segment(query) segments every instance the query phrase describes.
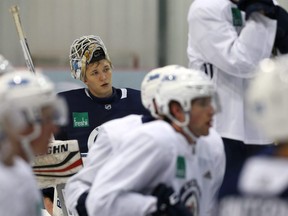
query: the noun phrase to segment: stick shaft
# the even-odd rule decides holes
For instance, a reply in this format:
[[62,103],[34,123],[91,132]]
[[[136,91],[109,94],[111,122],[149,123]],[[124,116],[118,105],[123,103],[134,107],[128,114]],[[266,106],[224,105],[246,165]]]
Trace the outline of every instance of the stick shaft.
[[24,56],[26,64],[28,68],[31,72],[35,73],[35,68],[32,60],[31,55],[28,44],[27,40],[23,31],[19,13],[19,7],[16,5],[15,5],[10,8],[10,12],[11,12],[14,19],[14,24],[15,22],[17,32],[19,37],[21,46]]

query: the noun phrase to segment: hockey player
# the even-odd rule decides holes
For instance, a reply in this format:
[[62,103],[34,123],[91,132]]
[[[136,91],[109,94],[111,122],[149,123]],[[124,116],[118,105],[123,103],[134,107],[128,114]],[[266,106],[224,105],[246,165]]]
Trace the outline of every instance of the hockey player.
[[[214,111],[211,104],[211,97],[214,93],[213,86],[207,78],[201,72],[184,69],[164,76],[156,94],[156,101],[158,113],[166,120],[157,120],[144,124],[140,127],[135,129],[128,134],[122,137],[121,143],[117,144],[117,149],[112,151],[112,155],[106,162],[104,166],[99,170],[91,188],[86,201],[86,205],[89,215],[167,215],[193,215],[198,214],[203,181],[199,165],[200,161],[197,156],[197,150],[195,146],[198,137],[204,135],[208,135]],[[177,196],[172,197],[173,191],[172,186],[181,195],[179,200]],[[186,207],[189,206],[191,211]]]
[[172,71],[177,70],[181,66],[173,65],[155,69],[146,74],[141,85],[141,96],[142,102],[145,108],[150,111],[151,115],[138,115],[132,114],[125,117],[110,121],[98,127],[98,135],[94,144],[93,144],[85,161],[85,167],[79,172],[69,179],[65,188],[66,207],[75,215],[87,215],[86,210],[85,203],[88,192],[98,171],[109,157],[113,151],[121,141],[121,137],[146,122],[153,120],[158,117],[153,101],[156,91],[156,89],[160,83],[161,78],[164,74],[168,74]]
[[61,128],[60,132],[54,138],[58,140],[66,140],[77,139],[79,144],[81,153],[87,153],[88,149],[87,144],[90,145],[94,142],[97,132],[96,128],[105,122],[131,114],[144,114],[149,112],[142,106],[140,95],[140,91],[128,88],[117,89],[112,86],[112,63],[105,46],[100,37],[92,35],[80,37],[73,42],[70,49],[70,59],[71,73],[73,78],[80,80],[88,87],[59,93],[66,99],[69,110],[69,124],[66,126]]
[[[83,36],[73,42],[70,49],[70,60],[71,74],[73,78],[81,80],[87,87],[68,91],[60,92],[59,95],[65,98],[68,105],[68,118],[69,123],[65,126],[60,128],[60,132],[55,135],[55,140],[78,140],[80,151],[86,154],[88,150],[88,146],[93,144],[98,132],[97,127],[110,120],[122,117],[131,114],[144,114],[149,112],[142,106],[140,95],[140,91],[128,88],[114,88],[112,85],[112,64],[106,48],[100,37],[92,35],[87,36]],[[52,202],[54,195],[52,188],[43,189],[43,195]],[[50,202],[47,199],[47,204]]]
[[[70,179],[69,180],[66,185],[65,191],[66,199],[66,205],[74,215],[87,215],[86,210],[85,203],[88,192],[98,171],[108,159],[112,151],[115,153],[117,147],[121,141],[121,137],[128,132],[141,126],[143,122],[148,122],[154,119],[148,116],[130,115],[129,116],[119,119],[111,121],[102,125],[99,129],[99,133],[94,145],[89,151],[84,168]],[[214,195],[219,188],[224,174],[225,162],[224,147],[220,137],[211,127],[209,136],[199,139],[199,151],[201,151],[202,164],[207,166],[207,171],[202,175],[207,175],[205,181],[208,183],[206,187],[207,196],[206,201],[211,197],[212,201],[207,201],[208,205],[204,208],[208,212],[212,212],[214,205]],[[181,69],[181,66],[173,65],[151,70],[143,79],[141,87],[141,96],[143,105],[148,109],[153,117],[157,119],[162,116],[158,116],[154,104],[154,97],[162,76]],[[208,169],[212,166],[213,164],[213,169]]]
[[287,116],[288,104],[287,96],[288,94],[288,55],[279,58],[263,60],[257,70],[258,75],[253,81],[248,89],[247,96],[247,105],[251,119],[272,139],[276,141],[277,145],[273,146],[273,148],[249,159],[245,164],[241,173],[238,185],[232,182],[227,186],[229,193],[219,201],[219,216],[233,215],[234,216],[270,216],[275,215],[280,216],[284,216],[288,215],[288,173],[287,169],[288,163],[288,114]]
[[54,85],[47,78],[40,74],[33,74],[29,71],[16,71],[7,73],[1,76],[0,81],[0,161],[1,159],[0,168],[1,172],[0,185],[0,209],[1,215],[18,216],[27,215],[32,216],[41,215],[42,200],[30,164],[35,154],[46,154],[48,145],[51,135],[57,131],[57,125],[66,123],[66,109],[64,101],[61,102],[54,91]]
[[220,195],[225,194],[225,186],[231,182],[236,180],[231,178],[235,170],[240,169],[245,159],[271,144],[272,140],[268,139],[247,117],[247,112],[244,100],[244,95],[251,79],[255,76],[255,68],[262,59],[269,57],[272,53],[274,43],[277,45],[282,44],[285,37],[287,25],[277,25],[283,22],[277,13],[276,7],[272,0],[218,0],[214,1],[206,0],[195,0],[191,5],[188,15],[188,22],[189,28],[187,49],[189,61],[189,67],[203,70],[210,76],[215,85],[220,98],[222,112],[216,114],[214,123],[216,131],[219,132],[223,139],[226,153],[226,172],[221,190]]

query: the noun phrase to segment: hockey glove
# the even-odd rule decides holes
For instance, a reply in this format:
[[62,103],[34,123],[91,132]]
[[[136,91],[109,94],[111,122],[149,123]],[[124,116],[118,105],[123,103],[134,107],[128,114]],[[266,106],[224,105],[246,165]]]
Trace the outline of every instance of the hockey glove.
[[255,12],[257,12],[261,13],[266,16],[273,19],[273,18],[275,15],[276,6],[274,4],[272,0],[239,0],[238,4],[238,8],[246,13],[245,18],[247,20],[248,20],[251,14]]
[[288,52],[288,14],[286,10],[279,6],[276,6],[276,9],[275,18],[277,21],[277,28],[275,42],[275,47],[279,50],[281,54],[287,54]]
[[180,202],[180,200],[178,196],[171,187],[168,187],[164,184],[159,184],[155,189],[152,194],[153,196],[157,197],[157,211],[153,213],[152,212],[152,216],[193,216],[192,212],[191,214],[188,208],[186,208],[184,204]]

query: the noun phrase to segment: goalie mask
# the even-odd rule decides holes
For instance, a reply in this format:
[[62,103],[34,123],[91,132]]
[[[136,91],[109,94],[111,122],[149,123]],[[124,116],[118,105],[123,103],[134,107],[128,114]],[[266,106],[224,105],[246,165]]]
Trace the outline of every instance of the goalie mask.
[[[47,107],[52,108],[52,112],[51,119],[55,125],[64,125],[67,121],[67,108],[65,102],[56,95],[53,83],[47,79],[44,75],[38,73],[34,74],[29,71],[14,71],[16,72],[5,73],[0,79],[0,123],[4,129],[5,127],[5,122],[9,122],[10,127],[5,129],[13,132],[19,139],[27,156],[31,159],[33,154],[29,146],[31,141],[39,137],[41,130],[41,124],[45,121],[42,117],[43,109]],[[25,129],[28,125],[32,125],[34,131],[25,136],[20,134],[23,129]]]
[[84,81],[85,74],[87,65],[91,63],[99,61],[103,59],[108,59],[106,60],[110,61],[110,57],[109,56],[106,48],[103,42],[100,37],[92,35],[88,35],[90,36],[84,36],[80,38],[75,40],[72,44],[70,48],[70,53],[69,58],[70,60],[71,74],[74,79],[78,79]]
[[256,125],[260,127],[269,137],[278,141],[287,141],[288,135],[288,96],[288,54],[274,59],[266,59],[261,62],[260,63],[256,71],[257,75],[253,81],[248,89],[247,94],[247,105],[249,117],[253,120]]
[[141,98],[143,106],[150,111],[151,115],[156,118],[158,117],[157,111],[155,110],[154,101],[156,90],[160,83],[162,78],[165,74],[169,74],[174,71],[176,71],[182,66],[174,65],[171,65],[167,66],[151,70],[150,72],[146,74],[141,84]]
[[[162,79],[160,84],[157,90],[155,98],[159,114],[165,116],[173,122],[184,130],[188,136],[190,136],[193,140],[197,139],[195,135],[188,129],[188,125],[190,120],[190,116],[191,104],[194,99],[207,97],[211,97],[215,112],[220,110],[219,101],[212,82],[205,73],[201,71],[188,69],[181,66],[180,68],[173,70],[171,74],[165,74]],[[172,101],[178,102],[182,108],[184,112],[185,116],[185,120],[181,122],[173,116],[170,112],[170,106],[169,106]]]
[[14,70],[13,66],[12,66],[8,60],[4,58],[5,57],[0,54],[0,76],[8,72],[10,72]]

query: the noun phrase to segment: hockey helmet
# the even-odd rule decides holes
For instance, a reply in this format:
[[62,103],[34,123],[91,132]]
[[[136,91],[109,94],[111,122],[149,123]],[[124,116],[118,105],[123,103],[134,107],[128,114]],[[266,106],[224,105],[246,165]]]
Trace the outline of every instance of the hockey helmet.
[[99,36],[90,35],[88,36],[83,36],[78,39],[74,40],[70,48],[70,53],[69,58],[70,60],[71,74],[74,79],[84,80],[86,70],[86,66],[90,63],[91,63],[105,59],[109,60],[111,62],[106,48],[103,42]]
[[150,111],[151,115],[156,118],[158,117],[157,112],[155,109],[154,102],[153,102],[155,97],[156,91],[160,83],[162,78],[165,74],[169,74],[173,71],[178,71],[176,70],[182,66],[176,65],[170,65],[163,67],[154,69],[147,73],[144,78],[141,84],[141,98],[143,106]]
[[249,117],[253,120],[255,124],[261,128],[269,137],[273,139],[282,141],[288,138],[288,117],[287,113],[288,107],[288,55],[283,56],[272,59],[265,59],[261,61],[256,71],[256,76],[249,87],[247,93],[247,105]]

